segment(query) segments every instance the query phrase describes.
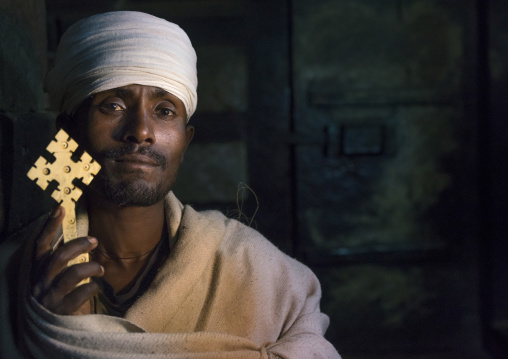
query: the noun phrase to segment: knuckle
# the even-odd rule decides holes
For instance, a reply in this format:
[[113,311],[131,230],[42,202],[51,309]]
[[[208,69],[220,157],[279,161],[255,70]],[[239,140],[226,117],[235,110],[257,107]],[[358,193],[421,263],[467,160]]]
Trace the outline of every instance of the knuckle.
[[80,238],[76,240],[76,243],[79,244],[77,249],[79,252],[80,253],[87,252],[91,249],[93,245],[92,244],[88,239],[87,237],[83,237],[85,238]]
[[60,309],[63,313],[67,314],[71,314],[75,309],[73,308],[74,306],[74,302],[71,300],[70,300],[68,296],[67,296],[63,298],[62,303]]
[[85,284],[81,285],[64,297],[64,303],[70,308],[69,312],[75,312],[94,295],[98,286],[94,283]]
[[73,287],[77,285],[80,281],[90,276],[91,272],[90,267],[88,262],[83,264],[78,264],[72,265],[66,268],[60,277],[59,282],[60,285],[66,287]]
[[68,259],[69,256],[64,248],[59,248],[53,253],[52,257],[52,261],[55,262],[66,262],[70,259]]
[[38,300],[42,306],[43,306],[48,309],[51,309],[50,303],[47,297],[43,297]]
[[38,287],[34,286],[32,290],[32,294],[35,299],[39,300],[42,293],[42,290]]
[[42,295],[44,293],[44,289],[45,287],[41,282],[37,282],[32,288],[32,295],[37,299],[39,299]]
[[103,270],[101,265],[99,263],[95,262],[89,262],[89,264],[91,268],[92,269],[94,274],[98,274],[102,273]]
[[47,294],[38,301],[46,308],[52,311],[55,311],[56,308],[55,301],[56,303],[54,293],[51,291],[50,290]]
[[81,238],[67,242],[65,246],[59,248],[53,253],[53,257],[54,261],[61,262],[67,262],[75,257],[79,254],[84,252],[88,250],[91,243],[85,239]]
[[76,279],[81,276],[81,271],[79,265],[72,265],[65,270],[65,275],[62,276],[61,281],[64,284],[71,284],[79,279]]
[[51,282],[46,276],[44,272],[40,272],[39,276],[35,278],[33,283],[32,286],[32,295],[37,299],[44,295],[46,291],[47,291],[51,284]]
[[84,297],[88,298],[89,296],[93,295],[95,291],[97,286],[94,282],[83,284],[76,288],[74,295],[79,298]]
[[99,288],[98,284],[94,282],[92,282],[85,284],[86,288],[85,287],[86,292],[90,294],[94,294],[95,292],[99,290]]

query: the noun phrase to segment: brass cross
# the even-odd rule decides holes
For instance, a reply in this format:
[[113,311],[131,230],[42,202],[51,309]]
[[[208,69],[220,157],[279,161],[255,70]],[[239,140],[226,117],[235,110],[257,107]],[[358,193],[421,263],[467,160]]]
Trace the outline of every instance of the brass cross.
[[[48,162],[44,157],[40,156],[27,174],[30,179],[34,181],[44,190],[47,188],[48,184],[54,180],[59,184],[57,189],[53,191],[51,197],[65,208],[65,217],[62,225],[63,231],[64,242],[77,238],[76,219],[76,213],[75,209],[76,203],[82,194],[82,190],[73,184],[74,179],[80,179],[86,185],[90,184],[94,177],[99,171],[101,167],[87,152],[83,153],[77,163],[71,158],[78,145],[62,128],[46,148],[56,159],[52,162]],[[89,260],[88,252],[70,261],[69,265],[77,263],[82,263]]]

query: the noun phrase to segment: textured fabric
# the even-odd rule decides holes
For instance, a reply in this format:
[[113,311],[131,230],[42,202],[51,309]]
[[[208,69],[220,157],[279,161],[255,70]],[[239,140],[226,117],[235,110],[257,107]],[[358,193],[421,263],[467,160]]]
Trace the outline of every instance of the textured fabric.
[[154,86],[164,89],[177,97],[185,104],[188,120],[194,112],[197,104],[197,82],[196,55],[188,36],[178,25],[145,13],[129,11],[120,11],[95,15],[84,19],[71,26],[64,34],[57,50],[54,66],[48,73],[45,80],[45,89],[49,92],[53,107],[71,116],[84,99],[95,93],[132,84]]
[[[21,330],[23,340],[22,347],[29,348],[36,358],[218,358],[267,358],[307,359],[311,358],[336,359],[341,358],[332,345],[324,339],[323,335],[328,325],[328,317],[319,311],[320,287],[318,280],[308,268],[282,253],[256,231],[215,211],[197,212],[188,206],[183,207],[171,192],[166,199],[166,209],[169,239],[174,241],[170,255],[144,295],[136,301],[123,318],[99,315],[73,316],[58,316],[47,311],[25,292],[20,298],[26,298],[21,322],[26,324]],[[78,231],[82,231],[86,232],[86,226],[80,224]],[[87,220],[81,215],[78,220]]]

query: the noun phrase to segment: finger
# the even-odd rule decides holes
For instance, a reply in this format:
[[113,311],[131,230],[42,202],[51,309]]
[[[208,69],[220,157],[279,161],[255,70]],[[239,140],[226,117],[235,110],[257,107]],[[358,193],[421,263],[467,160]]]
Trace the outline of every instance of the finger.
[[46,223],[42,231],[37,239],[37,244],[35,254],[36,261],[42,257],[52,249],[51,244],[55,236],[57,231],[63,220],[65,216],[65,210],[62,206],[58,206],[53,212]]
[[[47,284],[51,283],[63,270],[67,268],[69,261],[84,253],[87,253],[94,249],[98,244],[97,240],[93,237],[81,237],[66,243],[57,249],[52,255],[47,269],[46,276],[44,279]],[[75,267],[72,266],[68,268]]]
[[[88,283],[90,284],[80,286],[66,296],[65,297],[63,303],[63,307],[71,314],[84,314],[82,313],[77,313],[78,311],[82,312],[81,307],[88,302],[89,303],[92,297],[96,295],[100,291],[98,284],[94,282]],[[91,309],[88,305],[88,311]]]
[[99,288],[98,284],[94,282],[92,282],[85,284],[81,285],[63,297],[60,302],[53,304],[51,303],[44,307],[57,314],[64,315],[83,314],[87,313],[77,313],[82,312],[81,307],[95,295],[99,292]]
[[[76,264],[65,269],[53,282],[50,288],[44,293],[44,297],[40,299],[41,303],[49,309],[59,305],[67,295],[77,289],[76,286],[85,279],[91,277],[101,277],[104,273],[104,268],[96,262],[87,262],[89,263]],[[89,283],[78,286],[78,288],[82,286],[88,286]]]
[[35,297],[38,298],[46,293],[48,289],[52,286],[52,282],[63,270],[67,268],[69,260],[73,259],[83,253],[86,253],[93,249],[97,246],[97,240],[92,237],[81,237],[66,243],[61,246],[50,256],[48,255],[47,260],[41,261],[37,263],[38,269],[34,274],[33,283],[32,282],[33,288],[32,292]]

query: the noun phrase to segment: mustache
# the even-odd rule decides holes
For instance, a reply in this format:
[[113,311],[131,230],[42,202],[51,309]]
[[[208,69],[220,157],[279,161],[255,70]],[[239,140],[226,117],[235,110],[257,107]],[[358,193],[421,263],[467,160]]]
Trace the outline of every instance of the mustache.
[[167,165],[167,158],[160,152],[156,150],[151,147],[141,147],[137,145],[133,144],[132,145],[128,145],[118,148],[107,149],[100,152],[98,156],[104,160],[108,159],[115,160],[123,156],[133,154],[140,154],[148,157],[155,161],[164,171]]

